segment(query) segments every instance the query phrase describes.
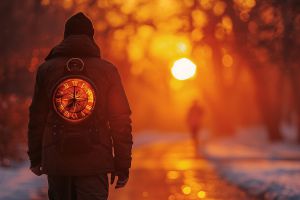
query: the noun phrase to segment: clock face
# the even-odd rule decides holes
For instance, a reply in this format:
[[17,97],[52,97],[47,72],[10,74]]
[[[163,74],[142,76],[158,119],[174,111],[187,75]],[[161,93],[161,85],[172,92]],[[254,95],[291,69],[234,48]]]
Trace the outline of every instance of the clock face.
[[69,78],[57,84],[59,85],[54,89],[53,100],[54,107],[57,113],[63,118],[71,122],[78,122],[83,120],[89,116],[92,112],[95,106],[95,92],[91,84],[85,80],[78,78]]

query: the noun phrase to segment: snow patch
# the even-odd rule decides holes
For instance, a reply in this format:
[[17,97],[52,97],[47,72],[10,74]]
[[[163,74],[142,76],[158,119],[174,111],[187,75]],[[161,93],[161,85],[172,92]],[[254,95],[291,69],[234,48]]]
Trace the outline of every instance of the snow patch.
[[17,167],[7,168],[0,168],[0,200],[11,200],[30,199],[31,196],[42,187],[46,185],[46,180],[45,176],[40,177],[36,176],[30,172],[29,167],[29,162],[28,164],[27,162],[22,164]]
[[234,184],[244,189],[251,194],[263,199],[274,200],[300,200],[300,146],[289,143],[269,143],[263,129],[253,129],[243,130],[238,133],[236,137],[228,139],[224,139],[208,143],[205,148],[204,152],[208,158],[214,161],[216,168],[225,179]]

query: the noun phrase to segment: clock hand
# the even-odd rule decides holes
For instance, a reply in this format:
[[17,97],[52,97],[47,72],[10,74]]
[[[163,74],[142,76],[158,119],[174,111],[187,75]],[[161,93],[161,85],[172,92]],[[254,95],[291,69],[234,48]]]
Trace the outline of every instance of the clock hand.
[[74,100],[74,110],[72,111],[76,112],[76,106],[77,108],[76,103]]
[[75,86],[73,86],[73,99],[75,99]]
[[72,107],[74,101],[71,99],[66,106],[68,108]]
[[79,98],[81,97],[75,99],[78,101],[85,101],[89,99],[87,98]]

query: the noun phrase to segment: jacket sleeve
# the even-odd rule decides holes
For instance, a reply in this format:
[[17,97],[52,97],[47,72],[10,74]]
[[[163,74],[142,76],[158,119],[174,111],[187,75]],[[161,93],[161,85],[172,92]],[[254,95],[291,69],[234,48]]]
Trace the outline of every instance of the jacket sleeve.
[[43,82],[41,76],[41,67],[39,67],[36,77],[35,85],[34,89],[34,93],[31,104],[29,108],[29,112],[28,135],[28,153],[31,164],[31,168],[41,163],[43,133],[48,113],[49,109],[49,108],[46,90],[44,87]]
[[125,169],[130,168],[131,164],[131,159],[132,143],[133,145],[132,138],[132,133],[131,120],[130,118],[131,112],[127,98],[118,72],[114,66],[110,79],[110,87],[108,93],[108,116],[109,124],[113,142],[114,152],[114,160],[116,169]]

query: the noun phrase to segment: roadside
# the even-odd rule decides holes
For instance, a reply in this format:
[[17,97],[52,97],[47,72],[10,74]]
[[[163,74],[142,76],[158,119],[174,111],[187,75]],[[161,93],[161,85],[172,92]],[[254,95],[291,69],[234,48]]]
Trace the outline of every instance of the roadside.
[[255,195],[261,199],[276,200],[274,199],[295,200],[300,200],[300,146],[289,143],[269,143],[267,140],[265,135],[258,131],[258,132],[253,131],[251,134],[247,133],[241,133],[232,138],[215,140],[206,144],[204,149],[202,150],[207,158],[208,158],[213,162],[221,176],[225,179],[243,189],[252,195]]

